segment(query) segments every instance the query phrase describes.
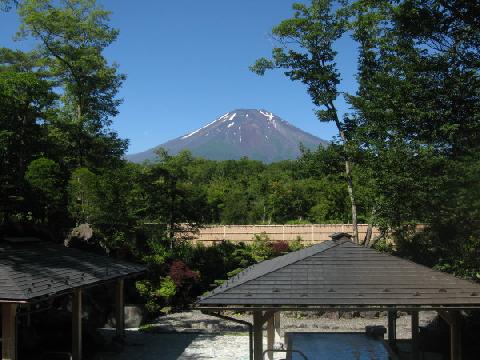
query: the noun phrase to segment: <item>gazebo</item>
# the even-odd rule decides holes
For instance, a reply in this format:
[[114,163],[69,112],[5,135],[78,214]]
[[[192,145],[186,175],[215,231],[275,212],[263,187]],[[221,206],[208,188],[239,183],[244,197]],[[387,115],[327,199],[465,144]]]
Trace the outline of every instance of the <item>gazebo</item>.
[[116,330],[118,336],[124,336],[124,279],[141,273],[145,270],[142,266],[79,250],[55,244],[43,242],[30,238],[10,238],[0,243],[0,295],[2,326],[2,360],[17,360],[17,335],[16,326],[18,313],[22,311],[28,312],[31,306],[53,298],[68,294],[72,294],[72,356],[74,360],[82,360],[82,292],[87,288],[96,286],[110,282],[116,283]]
[[311,310],[342,311],[364,311],[379,310],[388,311],[388,340],[392,345],[396,340],[396,311],[406,311],[411,313],[413,358],[418,360],[419,311],[434,310],[450,325],[450,360],[461,360],[460,328],[458,318],[458,311],[480,308],[480,285],[429,268],[397,257],[355,244],[350,241],[350,235],[343,233],[333,234],[331,240],[251,266],[201,298],[197,303],[197,309],[225,318],[220,313],[224,311],[247,311],[253,313],[252,335],[250,339],[251,357],[255,360],[263,359],[263,325],[267,322],[267,348],[272,348],[279,317],[275,315],[282,311],[307,311]]

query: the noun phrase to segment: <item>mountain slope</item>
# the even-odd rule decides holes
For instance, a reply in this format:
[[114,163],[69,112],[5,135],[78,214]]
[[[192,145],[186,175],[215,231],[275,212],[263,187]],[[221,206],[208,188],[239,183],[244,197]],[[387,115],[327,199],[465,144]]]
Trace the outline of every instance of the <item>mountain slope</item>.
[[289,159],[295,159],[300,153],[299,147],[300,143],[311,149],[322,145],[326,146],[328,142],[299,129],[272,113],[264,110],[248,109],[237,109],[223,115],[201,128],[183,136],[169,141],[147,151],[127,156],[128,161],[141,162],[145,160],[155,160],[155,150],[162,146],[171,154],[176,154],[184,149],[190,150],[193,155],[215,160],[239,159],[244,156],[268,163]]

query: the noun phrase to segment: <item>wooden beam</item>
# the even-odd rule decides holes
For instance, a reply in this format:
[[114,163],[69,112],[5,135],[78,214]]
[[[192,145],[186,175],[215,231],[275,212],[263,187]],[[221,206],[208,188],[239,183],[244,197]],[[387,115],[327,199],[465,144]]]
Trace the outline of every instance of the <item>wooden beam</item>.
[[388,311],[388,340],[389,344],[392,349],[396,349],[396,329],[397,311],[391,310],[392,311]]
[[125,336],[125,314],[124,285],[124,279],[118,279],[116,285],[115,303],[116,321],[116,336],[118,340],[123,340]]
[[72,306],[72,354],[73,360],[82,360],[82,289],[73,289]]
[[283,342],[282,341],[280,334],[281,322],[280,312],[276,312],[274,315],[274,321],[275,337],[275,341],[279,343]]
[[17,356],[16,351],[16,316],[17,304],[11,303],[3,303],[2,306],[2,360],[16,360]]
[[[274,317],[276,316],[271,316],[267,321],[267,349],[271,351],[274,347],[275,337],[275,330]],[[274,355],[273,351],[268,353],[268,358],[269,360],[273,360],[273,355]]]
[[411,342],[412,346],[411,356],[412,360],[419,360],[420,356],[419,347],[419,312],[414,310],[411,314],[411,326],[412,338]]
[[263,326],[264,322],[262,313],[256,310],[253,314],[253,339],[254,355],[253,360],[262,360],[263,354]]
[[442,311],[438,314],[449,324],[450,330],[450,360],[461,360],[462,358],[461,330],[461,326],[460,319],[458,312],[454,311]]

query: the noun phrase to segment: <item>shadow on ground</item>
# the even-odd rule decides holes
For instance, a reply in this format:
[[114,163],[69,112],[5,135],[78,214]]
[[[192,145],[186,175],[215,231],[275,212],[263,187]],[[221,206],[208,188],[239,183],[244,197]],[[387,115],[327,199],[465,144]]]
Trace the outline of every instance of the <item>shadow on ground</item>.
[[[225,359],[239,360],[248,359],[248,336],[221,336],[217,334],[193,333],[148,333],[131,330],[127,331],[126,344],[122,349],[116,349],[116,351],[100,353],[96,356],[95,360],[190,360]],[[113,337],[114,331],[104,330],[107,337]]]

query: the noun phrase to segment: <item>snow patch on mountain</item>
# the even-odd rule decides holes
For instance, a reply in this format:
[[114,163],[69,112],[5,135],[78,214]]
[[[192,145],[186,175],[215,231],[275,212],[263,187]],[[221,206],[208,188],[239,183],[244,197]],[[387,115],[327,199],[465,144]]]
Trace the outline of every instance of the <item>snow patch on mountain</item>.
[[181,139],[185,139],[188,138],[202,130],[205,129],[211,125],[212,125],[218,121],[218,119],[215,120],[200,128],[182,137],[181,138]]
[[225,119],[224,122],[226,119],[226,117],[227,119],[230,113],[227,113],[218,118],[219,121],[223,119]]
[[263,115],[268,118],[269,121],[273,121],[272,120],[274,116],[273,113],[269,112],[264,112],[261,110],[258,111]]

